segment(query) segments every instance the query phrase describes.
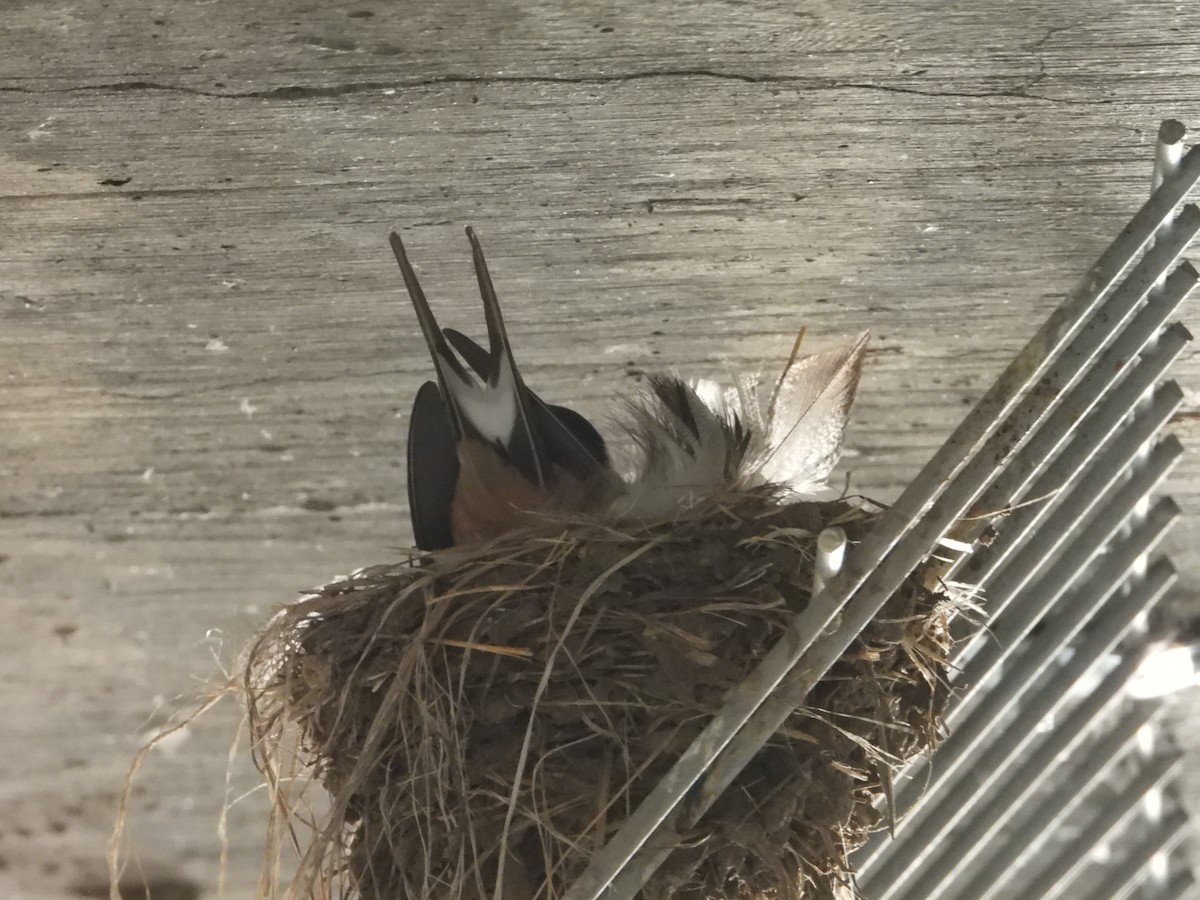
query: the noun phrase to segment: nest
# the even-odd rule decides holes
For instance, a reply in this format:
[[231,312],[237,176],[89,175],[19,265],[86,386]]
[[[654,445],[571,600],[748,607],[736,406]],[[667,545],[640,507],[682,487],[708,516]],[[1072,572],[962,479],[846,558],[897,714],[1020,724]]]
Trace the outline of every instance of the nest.
[[[382,900],[549,900],[560,897],[780,636],[810,600],[816,535],[827,525],[841,525],[853,542],[869,526],[872,514],[849,502],[781,504],[770,492],[752,492],[697,508],[667,524],[629,528],[584,521],[551,522],[479,548],[447,551],[400,565],[374,567],[327,586],[279,612],[252,648],[244,675],[257,759],[276,791],[278,814],[294,826],[298,805],[290,776],[301,770],[324,785],[329,801],[301,849],[298,893]],[[892,767],[936,743],[943,704],[951,603],[926,568],[907,582],[698,825],[678,837],[678,848],[640,894],[648,900],[831,897],[853,885],[846,856],[884,823],[874,804],[887,791]]]

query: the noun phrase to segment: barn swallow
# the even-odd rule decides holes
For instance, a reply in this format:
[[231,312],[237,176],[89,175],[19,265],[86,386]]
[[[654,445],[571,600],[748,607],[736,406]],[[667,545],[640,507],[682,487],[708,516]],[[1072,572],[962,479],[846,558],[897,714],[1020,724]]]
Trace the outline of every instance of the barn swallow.
[[487,329],[487,350],[457,330],[439,328],[397,233],[389,236],[438,378],[423,384],[414,401],[408,436],[408,494],[416,547],[428,551],[489,540],[517,527],[529,511],[583,512],[623,520],[665,519],[702,498],[762,483],[782,485],[801,497],[819,497],[838,456],[866,345],[866,332],[847,346],[801,358],[798,339],[781,376],[767,396],[760,396],[758,379],[741,377],[734,388],[722,391],[707,383],[690,383],[669,375],[650,376],[646,395],[628,405],[623,437],[639,454],[635,472],[622,479],[612,467],[606,443],[592,423],[573,409],[545,403],[525,385],[515,363],[483,252],[472,228],[467,228]]
[[467,229],[482,300],[489,344],[486,350],[460,332],[439,328],[397,233],[389,238],[433,361],[437,382],[425,382],[415,397],[408,437],[408,493],[415,539],[418,549],[432,550],[490,539],[515,527],[524,512],[555,509],[575,510],[595,503],[619,482],[609,463],[606,444],[594,426],[575,410],[546,403],[526,387],[513,358],[493,284],[476,234]]

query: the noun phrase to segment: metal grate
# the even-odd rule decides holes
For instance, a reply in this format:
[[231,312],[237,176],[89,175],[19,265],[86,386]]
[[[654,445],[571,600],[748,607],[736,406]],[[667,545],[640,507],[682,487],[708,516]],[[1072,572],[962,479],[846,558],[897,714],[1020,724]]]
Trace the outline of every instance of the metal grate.
[[[1124,293],[1138,296],[1139,307],[1089,379],[1077,386],[1054,419],[1074,435],[1027,491],[1012,491],[1011,499],[1046,498],[1016,511],[993,546],[977,550],[961,567],[962,579],[983,585],[990,630],[966,644],[959,656],[961,695],[947,717],[952,734],[927,766],[913,766],[898,796],[905,817],[894,838],[879,834],[856,856],[863,892],[870,900],[1106,896],[1177,897],[1194,889],[1193,875],[1171,853],[1185,832],[1186,818],[1168,797],[1181,757],[1153,740],[1161,702],[1131,699],[1128,692],[1146,642],[1141,636],[1147,611],[1175,584],[1175,570],[1165,558],[1152,559],[1155,547],[1179,514],[1171,499],[1149,499],[1183,451],[1174,437],[1155,438],[1183,399],[1178,385],[1158,381],[1191,337],[1181,325],[1164,325],[1197,280],[1187,262],[1168,276],[1165,272],[1195,235],[1200,216],[1190,204],[1158,231],[1157,241],[1105,306]],[[1180,169],[1183,128],[1170,121],[1161,127],[1154,182],[1170,181]],[[1135,360],[1125,373],[1101,386],[1104,365],[1127,353]],[[1092,410],[1078,420],[1063,414],[1073,405]],[[1139,299],[1147,279],[1155,285],[1146,300]],[[1133,848],[1118,858],[1113,847]]]
[[[1200,147],[1182,156],[1182,126],[1163,124],[1152,197],[1017,357],[793,626],[568,892],[566,900],[629,900],[670,852],[670,835],[694,824],[876,613],[882,603],[955,523],[971,512],[1012,509],[995,541],[954,561],[947,577],[984,585],[990,630],[965,643],[957,658],[963,689],[948,717],[952,732],[929,766],[914,765],[897,784],[897,806],[904,814],[894,838],[881,833],[856,856],[864,893],[870,900],[1091,895],[1090,879],[1103,877],[1105,896],[1127,896],[1151,883],[1154,897],[1186,896],[1192,877],[1169,856],[1185,824],[1161,793],[1179,767],[1177,756],[1138,740],[1152,729],[1158,705],[1126,699],[1140,659],[1124,645],[1176,579],[1169,561],[1147,559],[1179,512],[1168,498],[1151,505],[1148,498],[1179,456],[1181,446],[1170,436],[1150,445],[1183,398],[1177,385],[1157,382],[1191,336],[1179,325],[1164,325],[1200,278],[1187,262],[1170,271],[1200,228],[1200,211],[1191,205],[1175,211],[1200,178]],[[1136,827],[1128,855],[1097,868],[1095,848]],[[1031,863],[1029,858],[1068,822],[1085,826]],[[1064,757],[1084,761],[1062,778]]]

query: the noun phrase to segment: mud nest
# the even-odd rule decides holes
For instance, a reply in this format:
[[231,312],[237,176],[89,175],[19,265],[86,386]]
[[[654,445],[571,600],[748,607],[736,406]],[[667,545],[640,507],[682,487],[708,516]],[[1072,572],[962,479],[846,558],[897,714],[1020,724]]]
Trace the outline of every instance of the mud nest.
[[[301,853],[298,893],[384,900],[552,899],[560,896],[663,775],[810,600],[816,535],[824,526],[840,525],[854,542],[870,524],[871,514],[848,502],[782,504],[764,491],[698,508],[668,524],[627,529],[586,522],[555,523],[472,550],[449,551],[399,565],[373,567],[325,587],[279,612],[251,649],[244,675],[257,759],[275,790],[276,825],[285,823]],[[648,900],[831,897],[848,891],[848,854],[885,823],[873,804],[885,791],[892,767],[936,743],[946,691],[947,627],[953,605],[927,569],[905,584],[705,817],[689,832],[641,895]],[[299,775],[321,783],[328,796],[305,841],[296,837]]]

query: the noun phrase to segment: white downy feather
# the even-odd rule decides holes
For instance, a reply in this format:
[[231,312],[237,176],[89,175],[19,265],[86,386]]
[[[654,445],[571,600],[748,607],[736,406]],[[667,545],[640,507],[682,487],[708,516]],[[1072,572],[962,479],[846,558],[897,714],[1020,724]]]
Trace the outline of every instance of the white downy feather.
[[864,331],[850,344],[788,362],[768,397],[763,397],[761,378],[738,377],[734,388],[724,389],[709,379],[689,384],[666,378],[654,383],[645,403],[630,405],[630,432],[642,458],[616,507],[619,514],[646,518],[663,517],[729,487],[770,483],[788,487],[800,498],[817,499],[830,495],[827,479],[838,461],[851,404],[859,379],[868,333]]
[[858,383],[869,333],[864,331],[850,344],[788,362],[752,429],[764,442],[754,448],[749,460],[753,471],[761,481],[785,485],[801,496],[816,496],[827,488],[827,480],[839,459],[850,410]]
[[642,401],[629,404],[628,431],[640,455],[626,490],[615,506],[619,514],[643,518],[657,518],[667,516],[721,490],[736,479],[741,460],[737,424],[718,397],[700,398],[696,386],[672,377],[652,378],[649,393]]

